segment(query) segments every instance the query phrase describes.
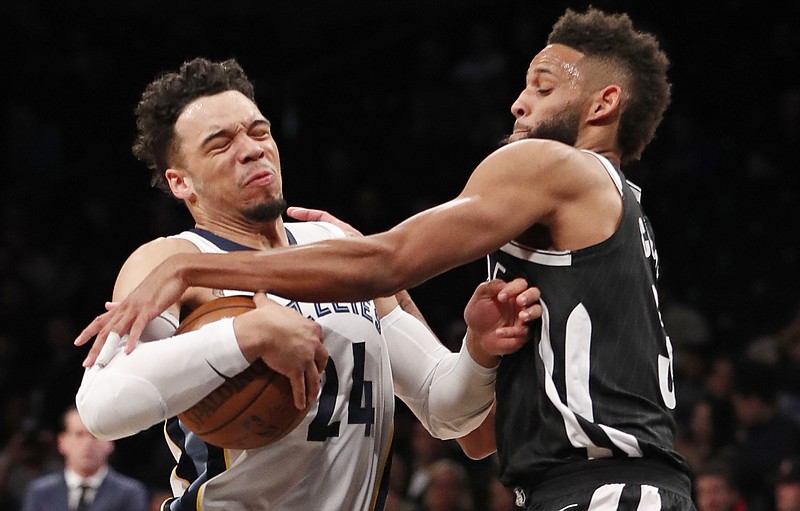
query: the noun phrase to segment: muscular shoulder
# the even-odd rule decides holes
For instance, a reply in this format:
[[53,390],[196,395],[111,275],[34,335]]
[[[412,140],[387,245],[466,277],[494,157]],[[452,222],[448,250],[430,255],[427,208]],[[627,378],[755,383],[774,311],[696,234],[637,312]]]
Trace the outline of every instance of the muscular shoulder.
[[548,248],[561,250],[583,248],[607,238],[614,231],[622,209],[620,194],[608,172],[597,156],[555,141],[534,139],[516,141],[498,150],[484,160],[473,175],[466,191],[473,195],[486,197],[496,211],[500,213],[498,221],[517,222],[515,236],[536,223],[548,228],[554,245]]
[[114,300],[122,299],[148,275],[153,269],[170,256],[182,253],[195,253],[199,251],[197,247],[188,240],[177,238],[157,238],[137,248],[128,258],[123,265],[118,275],[114,290]]
[[483,198],[506,217],[512,215],[518,219],[524,227],[544,221],[567,203],[591,191],[603,167],[599,161],[573,147],[555,141],[539,139],[527,139],[514,142],[497,150],[483,160],[473,173],[463,192],[463,196]]
[[506,177],[518,183],[533,181],[539,186],[547,186],[554,191],[573,193],[581,190],[586,186],[590,187],[603,178],[605,173],[596,157],[573,147],[556,141],[539,139],[527,139],[518,141],[498,149],[485,160],[493,170],[498,170],[502,173],[507,173]]

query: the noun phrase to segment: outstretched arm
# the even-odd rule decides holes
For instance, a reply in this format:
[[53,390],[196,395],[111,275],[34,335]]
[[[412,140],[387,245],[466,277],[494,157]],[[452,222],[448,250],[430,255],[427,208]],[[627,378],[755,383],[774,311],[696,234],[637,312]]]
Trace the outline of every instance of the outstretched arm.
[[[101,344],[110,331],[130,333],[132,339],[136,339],[146,323],[190,286],[268,291],[289,298],[307,301],[358,300],[390,295],[402,289],[410,288],[438,274],[486,255],[518,236],[536,222],[548,223],[554,218],[557,205],[574,199],[574,188],[583,182],[574,172],[576,165],[563,163],[577,158],[575,149],[553,142],[533,139],[516,142],[500,149],[485,159],[474,171],[463,191],[455,199],[417,214],[386,232],[364,237],[333,240],[267,252],[193,255],[166,259],[118,308],[97,318],[78,337],[76,344],[86,343],[96,333]],[[558,164],[558,172],[551,171]]]

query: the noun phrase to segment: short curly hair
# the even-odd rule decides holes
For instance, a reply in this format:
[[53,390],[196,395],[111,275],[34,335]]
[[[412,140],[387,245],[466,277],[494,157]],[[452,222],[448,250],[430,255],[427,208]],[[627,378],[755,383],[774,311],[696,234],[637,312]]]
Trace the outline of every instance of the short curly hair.
[[183,109],[197,98],[214,95],[229,90],[238,91],[254,102],[254,87],[235,58],[219,62],[213,62],[204,58],[196,58],[182,64],[177,71],[164,73],[146,87],[135,110],[137,133],[132,149],[134,155],[146,164],[151,171],[151,185],[167,192],[170,191],[163,172],[173,163],[176,155],[174,144],[174,126]]
[[667,77],[669,61],[665,53],[661,50],[657,39],[651,34],[634,30],[628,14],[609,14],[591,7],[586,12],[578,13],[569,8],[555,24],[548,37],[548,44],[561,44],[572,48],[591,58],[596,58],[618,67],[627,78],[629,90],[625,92],[629,102],[624,106],[621,114],[618,138],[623,163],[639,159],[645,147],[650,143],[670,101],[671,87]]

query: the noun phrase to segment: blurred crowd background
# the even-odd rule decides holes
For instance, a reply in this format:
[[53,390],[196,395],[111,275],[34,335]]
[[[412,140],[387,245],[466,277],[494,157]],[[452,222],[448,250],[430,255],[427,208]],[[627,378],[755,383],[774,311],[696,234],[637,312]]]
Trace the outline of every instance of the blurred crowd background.
[[[194,57],[237,58],[254,81],[260,109],[271,119],[281,154],[286,196],[290,204],[328,209],[366,233],[377,232],[430,205],[452,198],[478,163],[512,127],[511,104],[521,89],[530,58],[543,46],[550,27],[567,6],[582,10],[588,2],[518,0],[293,2],[209,2],[134,0],[110,2],[49,2],[35,0],[2,4],[5,92],[0,97],[3,184],[0,188],[0,510],[15,511],[29,481],[60,466],[52,441],[61,413],[73,400],[86,350],[71,345],[76,335],[104,306],[121,263],[142,242],[192,226],[181,205],[149,186],[149,173],[129,152],[135,128],[132,111],[144,86],[159,73]],[[639,162],[622,170],[644,189],[642,200],[657,234],[664,319],[677,353],[678,445],[697,474],[696,488],[706,490],[707,476],[720,483],[711,487],[731,502],[715,509],[773,510],[777,483],[792,479],[789,460],[800,453],[800,325],[797,149],[800,145],[800,1],[641,2],[595,1],[595,7],[630,13],[637,27],[656,33],[672,62],[673,102],[655,139]],[[391,510],[509,510],[508,493],[495,486],[494,460],[469,461],[450,443],[430,439],[401,406],[398,416]],[[485,263],[479,261],[447,273],[410,291],[432,326],[449,346],[461,341],[463,308],[476,284],[485,278]],[[111,464],[146,483],[155,495],[166,490],[171,461],[159,426],[119,442]]]

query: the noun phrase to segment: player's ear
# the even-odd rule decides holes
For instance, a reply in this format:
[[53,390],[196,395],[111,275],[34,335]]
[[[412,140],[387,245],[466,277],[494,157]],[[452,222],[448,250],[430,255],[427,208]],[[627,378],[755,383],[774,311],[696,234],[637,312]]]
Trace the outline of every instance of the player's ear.
[[605,87],[594,93],[593,102],[589,115],[588,122],[601,123],[620,117],[621,109],[622,89],[617,85],[612,84]]
[[194,186],[191,177],[187,175],[184,170],[173,168],[168,168],[165,172],[165,177],[168,183],[172,193],[177,198],[183,200],[187,200],[194,195]]

